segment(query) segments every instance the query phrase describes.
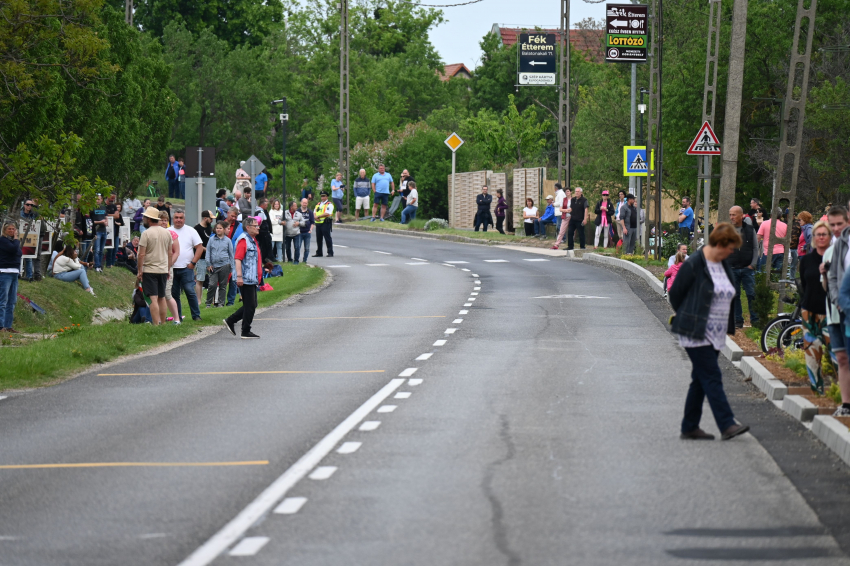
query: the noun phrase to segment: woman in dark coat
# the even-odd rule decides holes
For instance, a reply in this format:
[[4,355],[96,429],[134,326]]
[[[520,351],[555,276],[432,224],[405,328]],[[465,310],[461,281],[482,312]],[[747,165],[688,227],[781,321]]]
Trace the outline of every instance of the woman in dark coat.
[[711,233],[708,244],[690,256],[680,269],[668,294],[670,303],[676,313],[672,320],[672,332],[678,335],[680,346],[684,347],[693,364],[692,378],[685,405],[684,417],[681,426],[681,439],[713,440],[714,436],[704,431],[699,427],[704,399],[707,398],[723,440],[728,440],[749,430],[749,426],[737,424],[723,388],[722,374],[717,361],[720,349],[725,345],[726,334],[735,334],[735,322],[731,306],[736,294],[731,270],[726,259],[743,243],[732,224],[723,222],[717,225]]
[[504,227],[504,222],[508,206],[504,197],[501,189],[497,189],[496,193],[498,198],[495,210],[496,216],[496,228],[499,233],[505,234]]
[[600,233],[604,233],[604,247],[608,247],[610,227],[612,224],[612,220],[614,213],[614,205],[609,199],[609,192],[603,189],[602,196],[602,200],[597,203],[595,208],[595,212],[597,216],[595,222],[596,228],[595,232],[594,249],[599,245]]

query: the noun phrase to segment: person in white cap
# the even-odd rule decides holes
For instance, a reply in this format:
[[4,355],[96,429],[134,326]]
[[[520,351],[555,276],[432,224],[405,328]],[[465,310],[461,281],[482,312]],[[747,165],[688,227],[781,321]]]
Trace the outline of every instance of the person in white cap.
[[240,166],[237,170],[235,175],[236,177],[236,182],[233,189],[234,194],[238,191],[241,195],[245,189],[251,189],[250,175],[246,172],[244,168],[246,161],[240,161]]

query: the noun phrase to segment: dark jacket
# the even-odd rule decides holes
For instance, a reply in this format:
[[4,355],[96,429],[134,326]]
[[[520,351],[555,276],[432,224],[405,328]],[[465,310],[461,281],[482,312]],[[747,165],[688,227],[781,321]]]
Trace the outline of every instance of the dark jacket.
[[[595,207],[595,213],[597,216],[595,220],[595,225],[600,226],[602,222],[602,200],[600,200]],[[614,213],[614,206],[612,202],[608,199],[606,211],[608,223],[609,225],[612,224],[612,220]]]
[[736,250],[727,260],[731,268],[738,269],[745,268],[753,263],[754,250],[758,245],[756,234],[754,228],[745,222],[742,225],[741,237],[743,241],[741,247]]
[[505,217],[506,211],[509,208],[504,197],[499,197],[497,203],[495,210],[496,217]]
[[[680,268],[668,295],[671,306],[676,312],[672,320],[672,332],[695,339],[705,339],[706,326],[714,291],[713,283],[702,248],[691,255]],[[730,309],[727,334],[735,334],[734,309]],[[724,260],[722,264],[730,282],[734,281],[728,261]]]
[[0,269],[20,269],[21,264],[22,252],[21,246],[19,240],[7,238],[6,236],[0,236]]
[[488,194],[487,195],[479,194],[476,198],[477,210],[475,224],[494,224],[490,210],[492,202],[492,195]]
[[573,197],[570,204],[571,212],[570,222],[574,224],[581,224],[585,218],[585,212],[589,206],[587,199],[583,196],[579,197]]

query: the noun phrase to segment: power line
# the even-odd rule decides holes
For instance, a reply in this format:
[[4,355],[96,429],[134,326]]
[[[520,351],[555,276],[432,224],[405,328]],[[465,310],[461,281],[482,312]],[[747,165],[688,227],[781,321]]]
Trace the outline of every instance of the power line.
[[429,4],[421,4],[417,2],[409,0],[396,0],[396,2],[401,3],[405,3],[423,7],[437,7],[441,8],[454,7],[469,5],[478,3],[484,0],[473,0],[466,2],[454,4],[437,5]]

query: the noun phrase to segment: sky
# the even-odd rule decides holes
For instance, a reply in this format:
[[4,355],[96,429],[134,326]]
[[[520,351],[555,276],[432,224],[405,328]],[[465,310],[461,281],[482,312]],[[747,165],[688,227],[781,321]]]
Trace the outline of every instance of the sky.
[[[446,22],[430,32],[430,40],[440,54],[444,64],[463,63],[472,70],[480,63],[481,51],[479,43],[495,22],[505,27],[525,27],[532,28],[536,26],[551,28],[559,27],[560,0],[483,0],[476,4],[442,9]],[[591,4],[583,1],[573,0],[570,5],[571,28],[577,22],[585,18],[604,19],[605,3]],[[422,3],[447,4],[466,0],[422,0]]]

